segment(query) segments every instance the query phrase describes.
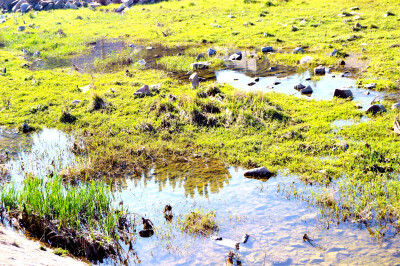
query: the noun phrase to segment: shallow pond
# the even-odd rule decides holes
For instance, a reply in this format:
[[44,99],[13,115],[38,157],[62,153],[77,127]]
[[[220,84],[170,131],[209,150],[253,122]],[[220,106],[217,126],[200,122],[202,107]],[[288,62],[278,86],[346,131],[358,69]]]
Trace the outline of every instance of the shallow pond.
[[[355,81],[354,73],[349,72],[345,75],[342,74],[351,69],[341,68],[343,72],[331,73],[327,70],[327,74],[323,76],[313,77],[312,70],[280,65],[271,66],[266,54],[263,60],[258,59],[256,55],[256,51],[246,50],[241,51],[243,55],[243,59],[234,61],[228,60],[229,56],[234,52],[233,50],[224,54],[221,58],[225,60],[225,66],[220,69],[216,69],[198,70],[200,76],[206,80],[216,80],[219,84],[227,83],[238,89],[250,91],[278,92],[299,97],[303,97],[308,99],[325,100],[333,99],[334,89],[346,87],[352,90],[355,99],[365,110],[376,97],[384,98],[386,94],[383,92],[357,88]],[[125,53],[126,57],[131,57],[134,63],[144,60],[143,68],[152,69],[160,69],[168,71],[164,66],[158,63],[159,58],[166,56],[175,56],[179,53],[184,55],[188,47],[179,46],[172,48],[167,48],[160,45],[156,45],[152,47],[147,47],[144,45],[127,45],[123,40],[100,40],[88,45],[91,47],[88,53],[68,59],[55,59],[50,58],[43,61],[34,61],[32,68],[34,70],[47,69],[76,66],[81,71],[89,72],[96,71],[95,66],[96,60],[104,60],[111,56],[116,56],[121,53]],[[312,94],[305,95],[294,89],[294,86],[300,83],[311,86],[313,90]],[[183,71],[174,71],[169,73],[175,78],[187,82],[189,78],[190,74]],[[255,77],[259,78],[259,82],[255,82]],[[193,63],[195,60],[195,56],[193,56]]]
[[[286,191],[306,191],[312,189],[316,191],[322,188],[303,185],[296,176],[287,176],[281,173],[267,180],[257,180],[244,177],[243,169],[225,165],[217,161],[200,158],[187,158],[181,162],[158,164],[140,177],[129,177],[113,180],[113,191],[116,205],[122,201],[131,213],[151,219],[156,227],[155,234],[149,238],[143,238],[136,234],[132,252],[122,241],[122,256],[126,258],[125,264],[164,265],[222,265],[234,244],[246,233],[251,236],[246,244],[241,244],[239,251],[244,265],[339,264],[381,264],[388,265],[400,263],[400,238],[396,235],[388,236],[380,243],[376,242],[364,225],[348,223],[332,224],[327,220],[321,218],[320,210],[304,201],[292,198]],[[46,129],[41,132],[30,136],[32,147],[27,151],[22,153],[8,165],[17,170],[11,172],[12,179],[19,180],[23,174],[31,171],[42,176],[48,174],[48,167],[54,161],[58,161],[53,171],[79,163],[70,150],[74,141],[73,137],[56,130]],[[179,226],[180,216],[199,209],[216,211],[216,219],[219,226],[218,235],[222,237],[223,241],[213,241],[208,237],[187,235]],[[166,204],[172,205],[173,220],[164,219],[163,209]],[[308,235],[313,241],[303,241],[304,234]],[[110,259],[103,264],[115,264]],[[21,164],[25,166],[24,171],[20,171]],[[141,230],[142,226],[138,224],[137,231]]]

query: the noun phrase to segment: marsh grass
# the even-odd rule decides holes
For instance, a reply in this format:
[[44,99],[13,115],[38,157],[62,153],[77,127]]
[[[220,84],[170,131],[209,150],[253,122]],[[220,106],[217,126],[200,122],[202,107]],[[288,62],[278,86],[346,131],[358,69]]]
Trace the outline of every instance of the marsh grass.
[[115,207],[109,186],[100,181],[85,183],[77,187],[68,184],[64,184],[62,179],[58,177],[43,179],[29,177],[21,184],[13,183],[2,188],[0,197],[2,205],[7,211],[8,217],[19,217],[19,223],[36,236],[43,237],[53,246],[61,247],[76,255],[82,255],[95,260],[114,254],[113,247],[122,231],[118,230],[123,228],[127,213],[123,207]]
[[206,236],[212,234],[218,230],[218,226],[216,220],[216,212],[211,210],[207,211],[202,209],[198,209],[193,212],[188,213],[184,215],[181,215],[178,219],[178,223],[182,230],[189,234],[199,236],[197,235]]

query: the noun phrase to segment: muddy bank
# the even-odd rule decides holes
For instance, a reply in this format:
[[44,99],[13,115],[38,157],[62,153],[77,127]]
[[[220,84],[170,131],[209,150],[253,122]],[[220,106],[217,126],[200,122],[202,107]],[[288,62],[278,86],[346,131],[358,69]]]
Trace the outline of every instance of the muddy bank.
[[3,225],[0,225],[0,256],[2,265],[72,265],[88,265],[83,262],[67,256],[63,257],[53,254],[54,249],[46,248],[46,250],[40,250],[41,245],[40,242],[27,239],[26,237],[22,236],[15,232],[5,228]]

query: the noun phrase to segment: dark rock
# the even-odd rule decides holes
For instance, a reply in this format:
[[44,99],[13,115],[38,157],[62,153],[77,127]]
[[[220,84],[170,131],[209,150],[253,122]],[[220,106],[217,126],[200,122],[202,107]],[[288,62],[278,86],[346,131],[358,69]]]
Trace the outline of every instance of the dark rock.
[[374,114],[382,112],[386,112],[386,110],[383,105],[379,104],[375,104],[377,105],[371,105],[366,111],[366,113],[370,113]]
[[209,67],[210,63],[206,62],[194,62],[196,63],[192,63],[191,66],[194,69],[205,69]]
[[23,123],[22,128],[22,132],[24,133],[28,133],[34,130],[34,128],[33,128],[26,123]]
[[352,98],[353,96],[353,94],[351,90],[347,89],[335,89],[334,93],[334,97],[343,98]]
[[154,231],[152,230],[142,230],[140,231],[139,232],[139,236],[143,238],[147,238],[152,236],[154,235]]
[[273,175],[269,170],[264,167],[259,167],[261,168],[257,168],[245,171],[244,174],[244,176],[248,177],[263,178],[268,178],[272,176]]
[[314,74],[317,75],[325,75],[325,67],[323,66],[317,66],[319,67],[314,68]]
[[206,59],[203,54],[201,54],[201,53],[197,55],[196,60],[197,61],[201,60],[202,59],[206,60],[204,59]]
[[248,234],[244,234],[241,239],[241,243],[246,243],[248,241],[249,235]]
[[307,87],[300,83],[296,85],[295,84],[294,89],[299,90],[301,90]]
[[269,46],[267,47],[263,47],[261,48],[261,52],[265,53],[268,52],[273,52],[273,47]]
[[25,26],[19,26],[17,30],[20,31],[24,31],[25,30]]
[[301,93],[304,94],[309,94],[313,93],[313,91],[310,85],[309,85],[305,88],[300,90]]
[[142,216],[142,222],[144,230],[152,230],[154,226],[151,220],[149,219],[143,218]]
[[207,52],[208,56],[211,56],[216,54],[216,50],[212,49],[213,48],[208,48]]
[[210,236],[210,239],[214,241],[221,241],[223,238],[220,236]]
[[277,81],[276,81],[272,84],[274,85],[278,85],[282,83],[278,81]]
[[346,64],[344,60],[339,60],[338,63],[339,66],[345,66]]

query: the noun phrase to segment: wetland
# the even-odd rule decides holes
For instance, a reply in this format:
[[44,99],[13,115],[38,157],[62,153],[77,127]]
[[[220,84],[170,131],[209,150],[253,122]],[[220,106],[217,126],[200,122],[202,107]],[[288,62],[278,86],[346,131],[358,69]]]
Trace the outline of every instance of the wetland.
[[[351,2],[340,0],[322,4],[317,0],[235,1],[221,5],[215,0],[182,1],[125,5],[121,13],[119,4],[91,5],[87,8],[3,13],[0,28],[0,127],[1,220],[5,227],[55,250],[55,254],[72,257],[83,262],[110,265],[202,265],[207,264],[248,265],[369,264],[394,265],[400,263],[398,221],[400,214],[399,137],[395,130],[399,107],[399,28],[400,4],[391,0],[376,3],[360,0]],[[260,174],[252,179],[246,172],[252,169]]]

